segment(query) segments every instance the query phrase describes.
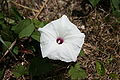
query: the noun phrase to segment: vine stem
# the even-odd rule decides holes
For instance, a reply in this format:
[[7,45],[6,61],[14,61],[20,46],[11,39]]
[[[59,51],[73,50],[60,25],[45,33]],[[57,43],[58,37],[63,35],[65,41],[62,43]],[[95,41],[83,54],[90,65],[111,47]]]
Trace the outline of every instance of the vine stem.
[[40,8],[38,13],[36,14],[35,19],[37,19],[37,18],[40,14],[44,8],[48,1],[49,0],[45,0],[45,2],[41,8]]

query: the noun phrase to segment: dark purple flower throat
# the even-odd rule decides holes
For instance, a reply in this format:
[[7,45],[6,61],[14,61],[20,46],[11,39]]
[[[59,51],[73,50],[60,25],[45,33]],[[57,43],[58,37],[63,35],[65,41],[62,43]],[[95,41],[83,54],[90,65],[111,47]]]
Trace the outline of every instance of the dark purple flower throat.
[[64,41],[64,39],[60,37],[58,37],[56,41],[58,44],[62,44]]

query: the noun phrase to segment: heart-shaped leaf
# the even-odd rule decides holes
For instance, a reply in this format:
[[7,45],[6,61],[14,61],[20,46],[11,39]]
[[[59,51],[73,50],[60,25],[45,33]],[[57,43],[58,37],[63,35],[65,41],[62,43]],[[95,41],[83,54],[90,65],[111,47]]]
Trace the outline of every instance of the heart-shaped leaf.
[[105,69],[103,64],[101,63],[103,62],[97,61],[96,62],[96,70],[99,75],[103,76],[105,73]]
[[75,64],[74,68],[72,65],[70,68],[69,72],[68,73],[71,77],[72,80],[85,79],[87,75],[84,69],[80,68],[80,63],[76,63],[78,64]]

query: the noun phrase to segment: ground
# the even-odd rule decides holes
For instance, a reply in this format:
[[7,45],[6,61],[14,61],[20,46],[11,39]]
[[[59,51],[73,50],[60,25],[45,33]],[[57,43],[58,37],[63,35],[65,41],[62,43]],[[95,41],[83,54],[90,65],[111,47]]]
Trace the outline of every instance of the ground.
[[[86,70],[87,74],[87,78],[84,80],[111,80],[113,79],[108,76],[110,73],[119,74],[120,74],[120,24],[116,22],[116,18],[110,14],[109,10],[104,8],[93,8],[87,0],[86,1],[82,0],[45,0],[48,2],[44,3],[46,2],[42,0],[12,0],[15,2],[11,2],[10,1],[9,6],[16,6],[19,12],[26,18],[35,18],[39,20],[40,21],[45,21],[49,22],[56,19],[60,18],[63,14],[67,15],[70,20],[78,27],[81,32],[85,33],[85,42],[82,48],[85,54],[84,56],[79,56],[77,62],[80,62],[82,68]],[[97,74],[96,75],[95,62],[97,61],[101,61],[104,65],[106,73],[105,72],[106,75],[105,76],[101,76]],[[62,71],[64,72],[57,72],[58,75],[55,75],[52,80],[59,80],[59,76],[60,78],[62,74],[63,79],[60,79],[61,80],[69,80],[66,75],[66,72]],[[37,11],[32,11],[28,9],[25,7],[24,6],[26,6],[30,8],[31,9],[37,10],[39,11],[43,6],[44,8],[37,17]],[[8,75],[10,75],[10,69],[7,70],[3,80],[7,80],[4,78]],[[48,79],[46,80],[50,80],[52,79],[48,77]],[[23,5],[23,6],[18,5],[20,4]],[[115,80],[119,80],[118,78]],[[109,60],[112,59],[111,61]]]

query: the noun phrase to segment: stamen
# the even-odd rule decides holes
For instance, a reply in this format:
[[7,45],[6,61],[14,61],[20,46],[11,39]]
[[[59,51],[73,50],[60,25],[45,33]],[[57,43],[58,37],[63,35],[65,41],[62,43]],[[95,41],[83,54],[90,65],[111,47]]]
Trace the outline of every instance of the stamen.
[[61,37],[57,38],[56,42],[59,44],[62,44],[64,42],[63,38],[59,38]]

